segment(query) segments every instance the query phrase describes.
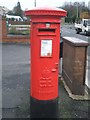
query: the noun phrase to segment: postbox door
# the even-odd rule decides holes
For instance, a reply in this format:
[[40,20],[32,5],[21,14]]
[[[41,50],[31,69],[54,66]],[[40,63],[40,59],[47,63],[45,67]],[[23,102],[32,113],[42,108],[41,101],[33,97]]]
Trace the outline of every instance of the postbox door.
[[31,96],[32,96],[37,99],[42,100],[49,100],[54,99],[58,97],[58,69],[59,53],[59,45],[60,41],[59,39],[60,37],[58,33],[59,33],[61,32],[57,31],[58,32],[56,36],[56,32],[55,35],[46,35],[48,36],[43,35],[39,35],[37,39],[38,40],[33,39],[33,44],[31,45],[32,49],[31,53],[32,55],[31,62],[32,60],[31,67],[31,87],[32,85],[31,90]]

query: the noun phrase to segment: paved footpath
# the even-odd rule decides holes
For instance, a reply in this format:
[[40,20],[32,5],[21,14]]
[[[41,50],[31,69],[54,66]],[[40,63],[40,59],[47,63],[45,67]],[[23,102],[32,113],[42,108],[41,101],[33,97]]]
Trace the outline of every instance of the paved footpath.
[[[2,68],[2,98],[3,104],[2,103],[3,110],[2,108],[3,118],[30,118],[30,80],[30,46],[28,45],[10,44],[3,44],[2,49],[2,61],[3,59]],[[59,118],[87,118],[88,116],[89,110],[88,110],[90,103],[90,101],[82,101],[74,100],[68,96],[68,94],[65,89],[63,84],[62,81],[59,80],[59,112]]]
[[[90,45],[88,46],[87,55],[87,61],[86,74],[86,83],[90,89]],[[90,36],[88,39],[89,45],[90,43]]]
[[90,88],[90,56],[87,57],[87,61],[86,72],[86,82],[85,82],[88,87]]

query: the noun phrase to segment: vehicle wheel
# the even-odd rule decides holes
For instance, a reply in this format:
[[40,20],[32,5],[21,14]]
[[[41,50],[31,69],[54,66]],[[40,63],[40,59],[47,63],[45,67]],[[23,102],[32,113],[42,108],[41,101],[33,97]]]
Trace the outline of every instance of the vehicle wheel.
[[76,34],[79,34],[80,33],[79,30],[76,30]]
[[84,33],[87,37],[88,34],[87,31],[84,31]]

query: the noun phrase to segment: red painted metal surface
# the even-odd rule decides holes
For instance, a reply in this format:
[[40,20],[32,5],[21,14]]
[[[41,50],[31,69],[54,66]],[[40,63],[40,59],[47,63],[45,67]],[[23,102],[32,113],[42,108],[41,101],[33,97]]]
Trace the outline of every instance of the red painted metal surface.
[[50,100],[54,99],[58,97],[58,69],[59,55],[60,31],[60,17],[65,16],[66,16],[66,11],[65,11],[61,9],[42,8],[41,8],[35,8],[37,9],[30,10],[25,12],[26,15],[30,16],[31,20],[31,40],[31,73],[30,90],[30,95],[34,98],[38,99],[39,100]]

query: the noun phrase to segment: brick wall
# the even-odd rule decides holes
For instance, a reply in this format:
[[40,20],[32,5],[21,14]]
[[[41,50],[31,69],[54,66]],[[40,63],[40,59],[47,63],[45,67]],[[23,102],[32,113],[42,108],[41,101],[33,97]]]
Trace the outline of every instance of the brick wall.
[[5,18],[2,18],[2,38],[6,38],[7,36],[7,31],[6,22]]
[[11,43],[30,43],[30,38],[31,37],[27,36],[21,35],[23,36],[7,36],[5,39],[4,37],[2,41],[4,42],[2,43],[8,43],[6,42]]
[[0,42],[7,43],[5,42],[12,43],[30,43],[30,36],[22,35],[13,35],[11,36],[7,34],[7,30],[6,21],[4,17],[3,16],[0,20],[1,25],[2,24],[1,28],[2,26],[2,32],[0,34],[1,37],[0,38],[1,38],[0,41]]
[[2,42],[2,16],[0,14],[0,42]]

